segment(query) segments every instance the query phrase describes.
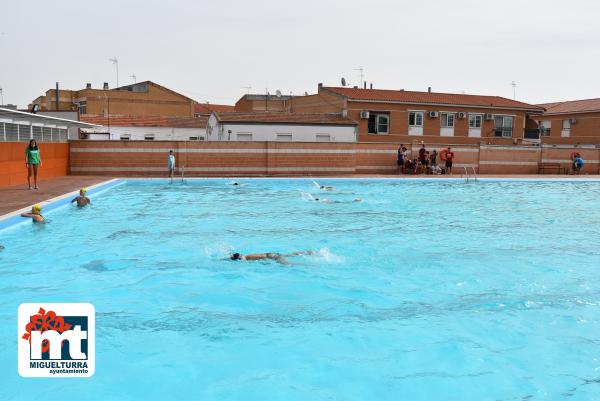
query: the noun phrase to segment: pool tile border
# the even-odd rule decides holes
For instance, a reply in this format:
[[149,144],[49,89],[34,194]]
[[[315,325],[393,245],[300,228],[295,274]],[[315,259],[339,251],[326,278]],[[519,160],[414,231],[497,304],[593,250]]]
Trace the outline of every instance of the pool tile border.
[[[0,232],[10,227],[30,221],[30,218],[25,218],[20,216],[21,213],[30,211],[33,205],[31,205],[20,209],[0,216]],[[43,208],[45,213],[49,212],[68,204],[72,199],[74,197],[78,195],[79,190],[75,190],[53,198],[44,201],[38,202]],[[86,193],[90,196],[93,196],[112,188],[125,183],[126,181],[122,179],[115,178],[87,187],[88,192]]]

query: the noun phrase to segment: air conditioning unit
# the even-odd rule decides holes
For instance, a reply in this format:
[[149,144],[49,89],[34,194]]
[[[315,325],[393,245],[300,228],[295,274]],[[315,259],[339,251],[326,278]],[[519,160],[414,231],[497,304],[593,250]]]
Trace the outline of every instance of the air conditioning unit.
[[464,112],[460,112],[457,115],[459,120],[460,119],[465,119],[466,117],[466,113]]
[[429,111],[428,114],[429,118],[437,118],[439,116],[439,112],[435,111]]
[[570,118],[569,121],[571,125],[575,124],[577,123],[577,119],[573,118]]
[[485,113],[484,118],[487,121],[489,121],[493,119],[493,114],[489,113]]
[[361,111],[360,114],[360,118],[363,119],[369,119],[369,111]]

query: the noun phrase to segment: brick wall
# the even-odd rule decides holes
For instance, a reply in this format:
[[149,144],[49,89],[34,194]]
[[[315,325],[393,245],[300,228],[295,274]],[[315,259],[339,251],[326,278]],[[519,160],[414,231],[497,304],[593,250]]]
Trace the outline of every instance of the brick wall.
[[[72,141],[71,146],[71,174],[121,176],[165,176],[168,150],[174,150],[179,168],[184,167],[186,176],[330,175],[361,174],[396,174],[397,143],[305,143],[283,142],[197,142],[149,141]],[[599,174],[600,149],[594,147],[550,146],[539,147],[468,144],[452,145],[455,156],[453,173],[460,174],[466,167],[470,172],[474,169],[481,174],[537,174],[539,162],[559,163],[566,168],[570,167],[571,154],[574,150],[580,152],[586,161],[585,174]],[[411,154],[416,156],[420,147],[419,143],[414,142],[405,144]],[[446,148],[448,144],[427,144],[427,150]]]
[[[0,187],[22,184],[27,183],[27,168],[25,164],[25,149],[28,143],[22,142],[0,142]],[[48,178],[64,176],[68,174],[69,162],[69,144],[65,143],[39,143],[39,147],[42,161],[42,165],[38,171],[38,180],[43,180]]]

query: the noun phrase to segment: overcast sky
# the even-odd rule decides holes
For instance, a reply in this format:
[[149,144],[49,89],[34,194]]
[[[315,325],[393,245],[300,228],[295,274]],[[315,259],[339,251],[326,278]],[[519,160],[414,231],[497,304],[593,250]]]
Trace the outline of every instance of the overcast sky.
[[342,76],[351,84],[359,84],[359,67],[364,67],[365,80],[374,84],[374,88],[424,90],[430,85],[434,91],[513,96],[512,80],[517,82],[517,99],[530,103],[600,97],[600,23],[600,2],[593,0],[507,0],[492,2],[483,0],[359,1],[308,0],[202,1],[109,0],[95,1],[34,0],[20,1],[2,0],[2,21],[0,25],[0,80],[5,102],[25,106],[59,81],[62,88],[82,89],[87,81],[99,88],[107,80],[112,88],[116,82],[115,67],[107,59],[117,56],[119,63],[119,85],[131,84],[135,73],[138,81],[151,80],[198,100],[233,104],[251,85],[253,93],[280,90],[286,94],[315,93],[318,82],[337,86]]

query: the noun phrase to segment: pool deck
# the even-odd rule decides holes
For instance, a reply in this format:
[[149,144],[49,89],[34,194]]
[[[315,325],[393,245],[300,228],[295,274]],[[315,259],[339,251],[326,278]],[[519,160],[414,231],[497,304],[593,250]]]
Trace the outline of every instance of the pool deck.
[[[119,177],[95,176],[65,176],[41,181],[39,185],[41,189],[37,190],[29,190],[27,185],[20,185],[0,188],[0,216],[22,209],[77,190],[82,187],[88,187]],[[600,180],[600,175],[582,175],[578,176],[552,175],[482,175],[478,178],[495,179],[532,179],[583,180]],[[316,179],[333,178],[362,178],[417,179],[444,179],[453,178],[460,179],[461,175],[457,174],[452,176],[444,175],[435,176],[429,175],[348,175],[334,177],[311,177]],[[264,177],[267,178],[289,178],[287,177]],[[312,178],[310,177],[292,177],[295,178]],[[238,177],[241,179],[246,177]]]
[[36,190],[29,190],[27,184],[0,188],[0,216],[56,197],[76,190],[82,187],[88,187],[112,179],[108,177],[80,176],[67,176],[43,180],[38,183],[40,189]]

